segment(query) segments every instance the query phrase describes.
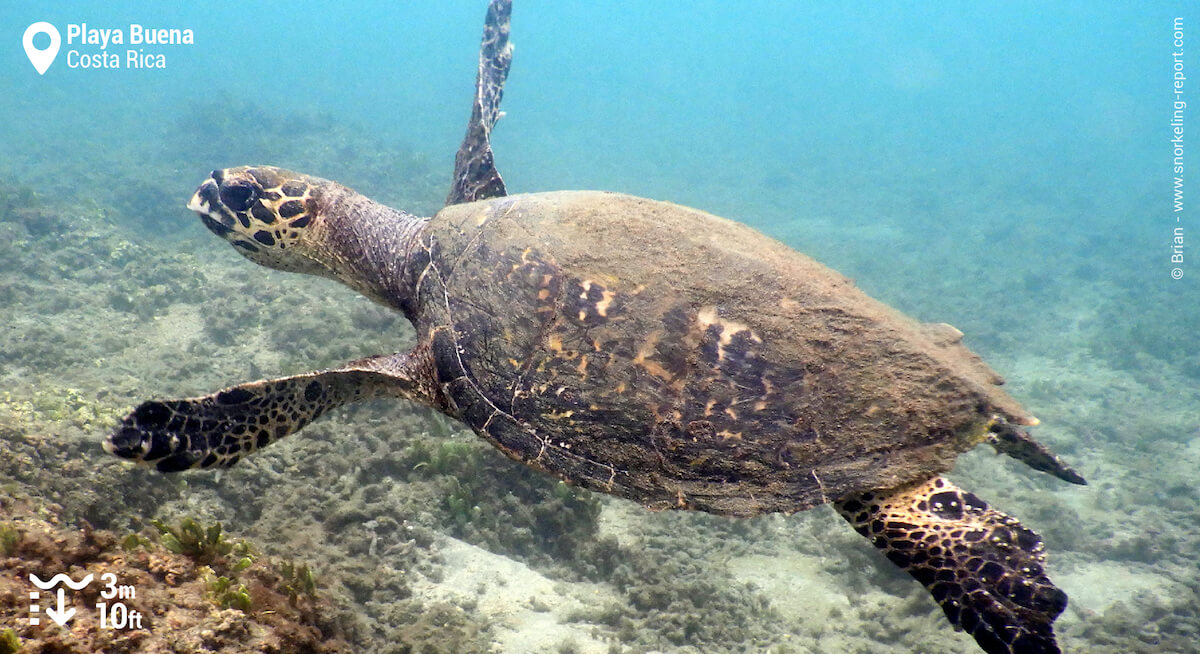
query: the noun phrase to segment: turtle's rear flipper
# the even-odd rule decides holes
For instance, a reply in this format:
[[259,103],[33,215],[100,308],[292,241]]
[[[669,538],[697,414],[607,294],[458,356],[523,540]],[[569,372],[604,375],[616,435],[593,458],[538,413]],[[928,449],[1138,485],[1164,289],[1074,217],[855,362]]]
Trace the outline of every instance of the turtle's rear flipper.
[[511,0],[491,0],[487,14],[480,51],[473,110],[466,135],[457,154],[452,187],[446,201],[446,206],[507,195],[505,185],[495,166],[490,141],[491,131],[500,115],[499,108],[512,57],[512,48],[509,42]]
[[984,501],[938,477],[928,481],[891,491],[871,492],[853,496],[835,504],[838,511],[894,563],[922,583],[940,604],[951,623],[971,634],[986,653],[993,654],[1056,654],[1060,652],[1051,624],[1067,605],[1067,595],[1051,583],[1044,571],[1044,554],[1041,538],[1011,517],[989,508]]
[[153,465],[161,472],[175,472],[191,468],[230,467],[250,453],[299,430],[329,410],[354,401],[385,396],[402,397],[433,405],[432,376],[426,368],[428,357],[397,354],[360,360],[342,368],[237,385],[203,397],[144,402],[123,419],[119,427],[108,436],[103,444],[107,451],[119,457]]

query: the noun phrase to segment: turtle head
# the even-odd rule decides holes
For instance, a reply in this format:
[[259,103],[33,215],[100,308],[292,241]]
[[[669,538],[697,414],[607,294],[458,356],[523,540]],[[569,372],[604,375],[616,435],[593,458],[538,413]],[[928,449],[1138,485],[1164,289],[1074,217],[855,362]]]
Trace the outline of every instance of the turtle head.
[[377,203],[338,183],[274,167],[246,166],[215,171],[199,186],[187,206],[199,215],[204,225],[253,262],[273,269],[317,275],[335,279],[379,302],[408,312],[412,290],[405,275],[397,274],[397,259],[403,271],[425,220]]
[[329,181],[278,168],[265,166],[245,166],[214,171],[197,189],[186,207],[197,213],[208,229],[228,242],[247,258],[261,265],[281,270],[325,275],[329,274],[315,257],[313,232],[319,231],[320,216],[327,195],[339,185]]

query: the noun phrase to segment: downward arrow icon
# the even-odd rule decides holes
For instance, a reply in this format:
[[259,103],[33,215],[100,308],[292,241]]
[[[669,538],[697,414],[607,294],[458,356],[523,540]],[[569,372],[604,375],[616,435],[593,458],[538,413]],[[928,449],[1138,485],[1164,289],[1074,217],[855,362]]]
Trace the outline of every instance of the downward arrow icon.
[[48,617],[61,626],[65,625],[68,621],[72,619],[76,612],[74,607],[67,608],[65,605],[65,590],[60,587],[57,591],[57,610],[53,607],[47,608],[45,612]]

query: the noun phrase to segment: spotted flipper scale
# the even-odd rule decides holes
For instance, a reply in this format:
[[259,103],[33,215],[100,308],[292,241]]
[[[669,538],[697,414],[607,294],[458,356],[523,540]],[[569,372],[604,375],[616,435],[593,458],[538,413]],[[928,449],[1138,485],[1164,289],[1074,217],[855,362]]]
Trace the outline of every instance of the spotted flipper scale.
[[853,496],[835,504],[839,513],[893,562],[923,584],[941,606],[950,622],[971,634],[986,653],[993,654],[1059,654],[1051,624],[1067,605],[1067,595],[1050,581],[1044,570],[1045,555],[1041,538],[1012,517],[990,508],[983,500],[939,477],[891,491],[874,491]]
[[102,445],[107,451],[119,457],[152,465],[161,472],[175,472],[193,468],[231,467],[246,456],[301,429],[330,410],[355,401],[382,396],[402,397],[433,405],[435,394],[426,359],[418,351],[417,356],[406,354],[375,357],[354,362],[342,368],[237,385],[202,397],[147,401],[135,408],[108,437]]

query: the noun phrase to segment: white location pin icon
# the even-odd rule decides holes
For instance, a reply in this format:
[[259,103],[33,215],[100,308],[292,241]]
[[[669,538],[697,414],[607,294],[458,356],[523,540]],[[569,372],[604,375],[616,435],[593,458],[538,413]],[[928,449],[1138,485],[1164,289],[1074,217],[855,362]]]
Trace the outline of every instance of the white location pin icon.
[[[59,32],[52,24],[43,21],[31,24],[26,30],[23,37],[23,46],[26,54],[39,74],[43,76],[55,59],[61,44],[61,37]],[[50,45],[44,49],[37,49],[32,42],[37,34],[47,34],[50,38]]]

